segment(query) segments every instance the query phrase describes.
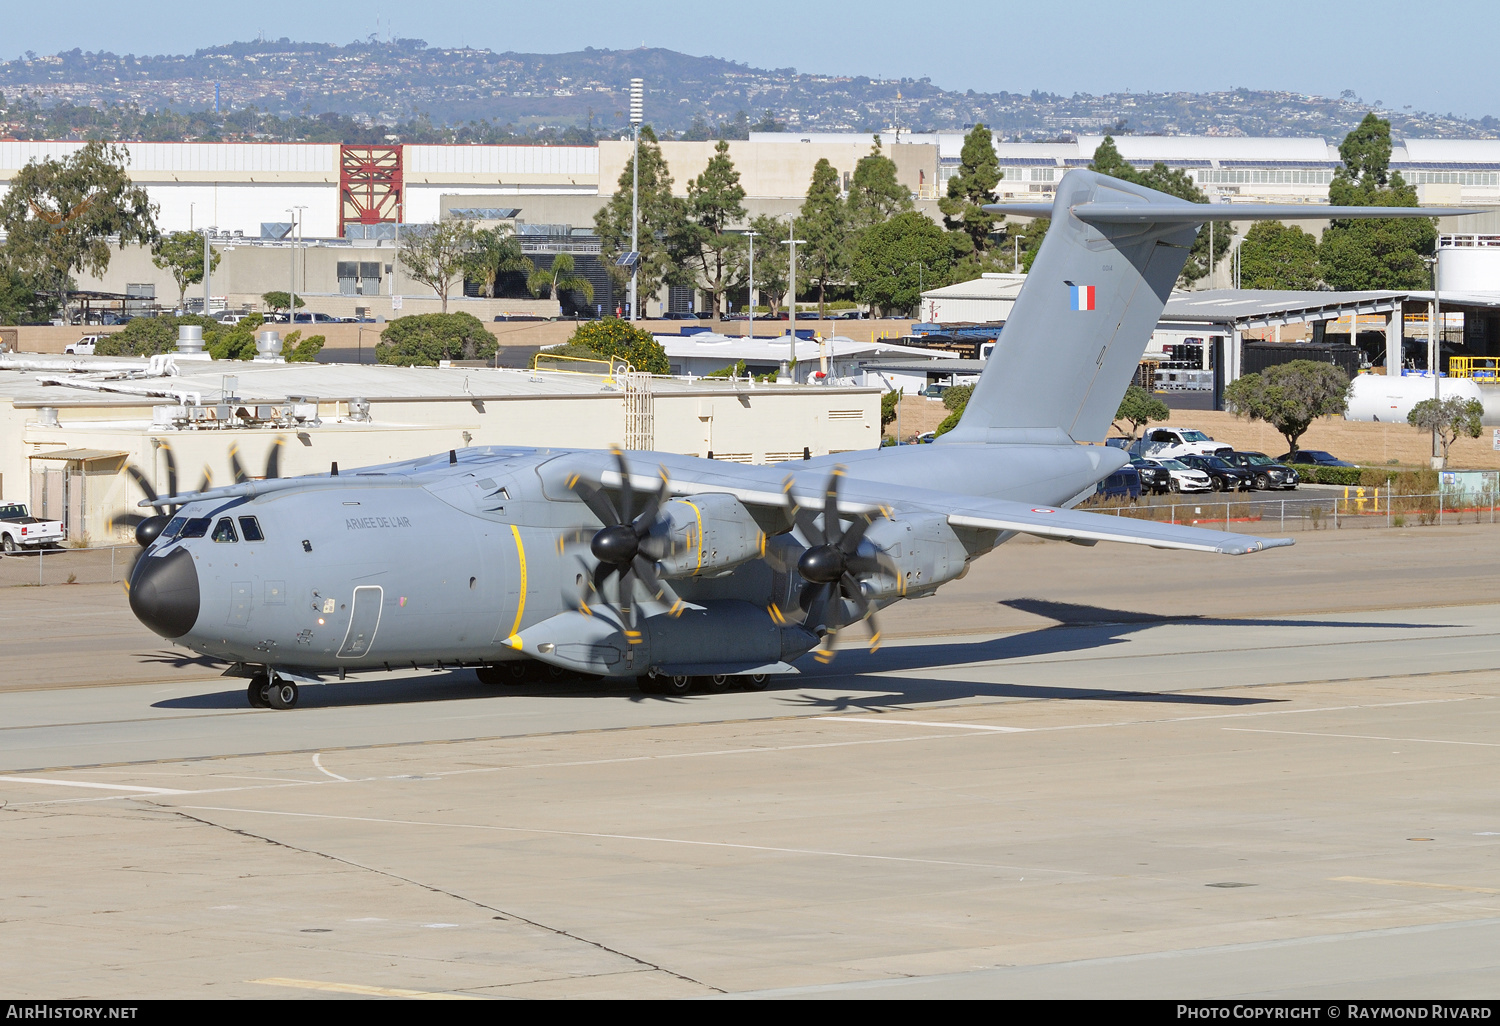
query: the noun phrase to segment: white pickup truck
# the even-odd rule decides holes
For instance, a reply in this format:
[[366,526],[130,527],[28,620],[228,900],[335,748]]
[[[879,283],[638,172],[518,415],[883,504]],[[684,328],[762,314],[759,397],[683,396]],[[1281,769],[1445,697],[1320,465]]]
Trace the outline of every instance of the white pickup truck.
[[65,355],[95,355],[95,348],[98,342],[108,338],[108,334],[90,334],[82,337],[78,341],[65,346]]
[[1233,452],[1233,447],[1225,443],[1218,443],[1205,433],[1194,429],[1167,426],[1149,429],[1128,451],[1143,458],[1174,458],[1186,455],[1213,455],[1222,452]]
[[59,547],[65,538],[65,529],[62,522],[35,518],[31,516],[26,505],[18,503],[0,504],[0,547],[7,555],[23,548]]

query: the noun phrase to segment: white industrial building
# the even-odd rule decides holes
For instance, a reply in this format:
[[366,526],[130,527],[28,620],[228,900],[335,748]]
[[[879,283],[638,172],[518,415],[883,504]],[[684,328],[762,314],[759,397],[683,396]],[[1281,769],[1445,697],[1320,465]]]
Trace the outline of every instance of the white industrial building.
[[743,362],[747,376],[775,374],[782,380],[804,384],[865,385],[887,389],[898,386],[864,371],[867,364],[888,362],[894,358],[954,360],[956,353],[915,347],[885,340],[859,341],[839,335],[812,338],[728,336],[711,332],[696,332],[691,334],[654,336],[667,353],[673,375],[702,376],[735,368]]
[[482,368],[414,368],[196,360],[176,356],[136,359],[0,354],[0,501],[31,503],[36,513],[65,521],[71,544],[117,542],[129,534],[109,526],[112,514],[133,511],[142,494],[125,467],[139,467],[158,494],[169,491],[168,449],[182,488],[195,488],[205,473],[221,484],[233,479],[232,450],[252,477],[263,473],[269,453],[279,444],[281,476],[328,472],[333,462],[346,469],[441,453],[471,445],[603,448],[612,444],[757,464],[877,447],[881,436],[879,388],[847,386],[808,387],[710,379],[698,380]]

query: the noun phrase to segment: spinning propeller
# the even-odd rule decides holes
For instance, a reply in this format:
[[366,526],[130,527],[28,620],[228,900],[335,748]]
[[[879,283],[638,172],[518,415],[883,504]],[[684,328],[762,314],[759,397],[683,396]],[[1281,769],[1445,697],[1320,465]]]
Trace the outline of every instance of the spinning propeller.
[[[136,541],[143,549],[149,546],[161,533],[170,519],[185,503],[158,501],[158,494],[143,471],[131,463],[125,468],[155,512],[149,516],[123,511],[115,513],[109,521],[111,528],[130,527],[134,529]],[[165,455],[167,478],[166,496],[177,498],[190,498],[193,493],[178,494],[178,472],[173,451],[168,443],[162,442],[160,446]],[[279,463],[283,442],[277,438],[266,460],[264,479],[279,478]],[[228,454],[235,483],[241,483],[250,479],[239,459],[237,446],[232,445]],[[211,472],[206,465],[196,491],[201,493],[212,486]]]
[[[654,493],[645,493],[643,502],[633,483],[626,458],[618,447],[612,447],[621,479],[618,508],[601,485],[584,481],[577,473],[568,479],[568,485],[604,525],[592,538],[589,546],[598,563],[585,583],[590,594],[602,595],[604,585],[612,575],[616,580],[617,604],[627,640],[633,645],[641,642],[641,633],[636,628],[636,609],[633,598],[637,585],[644,587],[650,597],[668,603],[670,615],[679,615],[685,604],[658,576],[654,564],[673,551],[673,542],[662,532],[652,532],[661,522],[658,516],[670,490],[664,472],[660,489]],[[587,601],[580,597],[579,611],[590,613]]]
[[[873,605],[860,587],[859,574],[884,574],[900,577],[899,571],[885,554],[863,555],[858,551],[867,531],[876,518],[888,515],[884,510],[874,514],[841,512],[837,494],[846,469],[835,466],[825,487],[822,514],[798,517],[799,526],[809,546],[803,550],[794,567],[805,583],[799,593],[799,606],[806,612],[802,627],[822,637],[822,645],[813,655],[824,664],[834,659],[833,643],[840,628],[858,620],[867,621],[871,636],[871,652],[878,648],[880,636]],[[855,607],[853,619],[845,619],[846,602]],[[845,518],[852,522],[847,530],[842,526]],[[799,509],[798,513],[812,514],[811,510]],[[773,606],[772,615],[777,618],[779,612]]]

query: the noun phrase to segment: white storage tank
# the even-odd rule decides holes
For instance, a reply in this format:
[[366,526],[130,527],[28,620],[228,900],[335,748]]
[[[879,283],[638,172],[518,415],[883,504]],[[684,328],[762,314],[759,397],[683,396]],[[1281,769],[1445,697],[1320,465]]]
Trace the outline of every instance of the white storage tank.
[[1500,236],[1443,236],[1438,249],[1437,284],[1439,292],[1500,292]]
[[[1359,375],[1353,379],[1349,404],[1344,420],[1406,423],[1408,414],[1417,403],[1433,397],[1433,382],[1429,374],[1406,374],[1399,377],[1376,374]],[[1485,404],[1484,425],[1500,425],[1500,389],[1484,390],[1470,378],[1440,378],[1439,393],[1442,399],[1456,398],[1477,399]],[[1493,397],[1486,396],[1486,391],[1493,393]]]

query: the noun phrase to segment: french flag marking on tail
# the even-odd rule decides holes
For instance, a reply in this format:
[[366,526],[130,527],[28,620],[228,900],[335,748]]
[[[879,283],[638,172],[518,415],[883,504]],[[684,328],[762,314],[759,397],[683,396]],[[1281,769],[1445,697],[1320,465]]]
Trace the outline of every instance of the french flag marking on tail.
[[1071,310],[1076,311],[1091,311],[1095,309],[1095,286],[1089,285],[1070,285],[1071,301]]

